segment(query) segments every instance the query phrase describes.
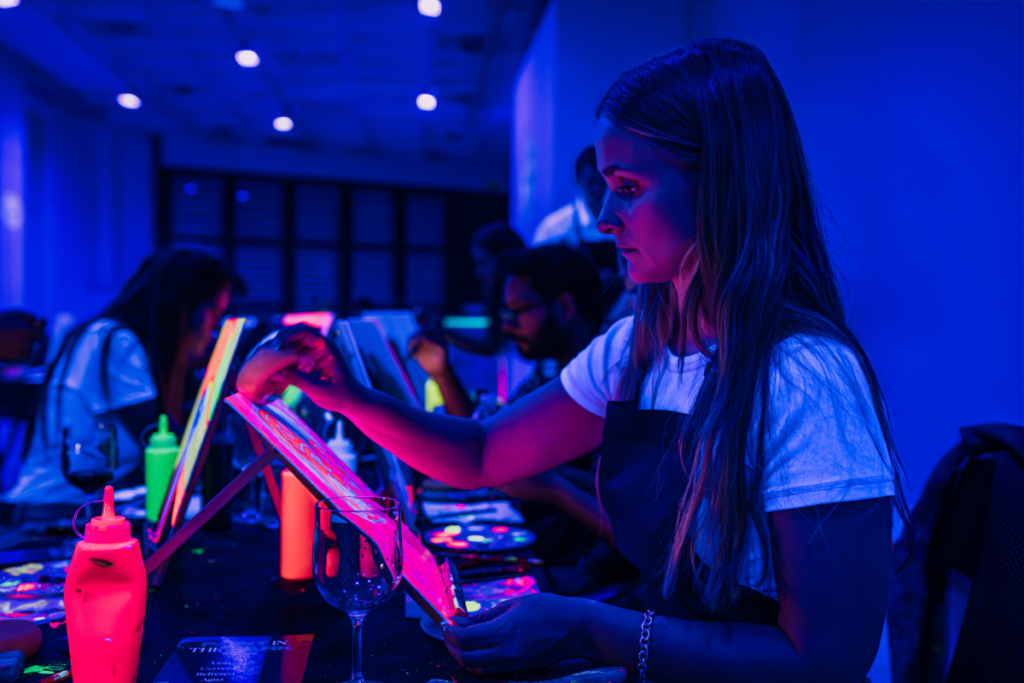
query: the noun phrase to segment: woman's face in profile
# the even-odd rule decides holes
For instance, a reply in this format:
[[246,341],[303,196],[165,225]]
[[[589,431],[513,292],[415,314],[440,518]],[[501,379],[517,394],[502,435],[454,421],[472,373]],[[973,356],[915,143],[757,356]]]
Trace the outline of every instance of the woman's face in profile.
[[696,181],[682,171],[680,164],[642,138],[613,123],[606,118],[599,121],[596,149],[599,169],[610,187],[596,225],[602,233],[613,235],[626,263],[630,279],[639,284],[647,284],[669,281],[678,275],[684,256],[693,245],[696,216]]
[[203,358],[212,338],[213,331],[217,328],[230,302],[231,292],[230,287],[224,287],[212,301],[204,306],[202,310],[202,317],[199,327],[188,331],[184,341],[186,353],[189,361],[194,362]]

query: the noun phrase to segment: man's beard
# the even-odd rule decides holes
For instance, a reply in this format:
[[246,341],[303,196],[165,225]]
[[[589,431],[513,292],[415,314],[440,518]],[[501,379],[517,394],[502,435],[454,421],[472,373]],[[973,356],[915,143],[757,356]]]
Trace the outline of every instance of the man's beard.
[[525,360],[537,360],[545,358],[560,358],[570,352],[570,344],[567,333],[559,327],[550,313],[545,319],[538,333],[535,344],[526,339],[527,348],[523,349],[524,338],[509,334],[516,341],[521,355]]

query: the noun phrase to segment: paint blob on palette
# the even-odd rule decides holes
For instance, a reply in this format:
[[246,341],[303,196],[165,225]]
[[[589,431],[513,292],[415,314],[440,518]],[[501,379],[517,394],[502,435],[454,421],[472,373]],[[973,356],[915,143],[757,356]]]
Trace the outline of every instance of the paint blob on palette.
[[430,529],[424,532],[423,538],[429,545],[448,550],[472,552],[507,551],[526,547],[532,545],[536,539],[535,533],[523,528],[505,525],[481,524],[451,524],[446,526]]
[[478,583],[471,583],[463,584],[463,589],[466,602],[466,611],[470,614],[483,610],[487,610],[504,601],[540,592],[535,578],[529,575],[521,576]]

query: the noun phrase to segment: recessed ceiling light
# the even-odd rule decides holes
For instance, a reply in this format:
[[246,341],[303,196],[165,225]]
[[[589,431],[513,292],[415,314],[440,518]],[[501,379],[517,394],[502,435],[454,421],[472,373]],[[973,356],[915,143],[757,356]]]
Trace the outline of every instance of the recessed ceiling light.
[[21,0],[0,0],[0,9],[9,9],[14,8],[20,5]]
[[273,120],[273,127],[280,132],[288,132],[292,130],[294,126],[293,120],[289,117],[285,116],[279,116]]
[[440,16],[442,12],[442,3],[438,0],[418,0],[417,7],[420,14],[430,17],[435,18]]
[[119,105],[127,109],[135,110],[140,108],[142,105],[142,101],[137,95],[130,93],[122,93],[117,95],[117,101]]
[[432,111],[436,109],[437,105],[437,100],[434,95],[427,93],[422,93],[417,96],[416,100],[416,104],[419,109],[425,111]]
[[248,49],[241,49],[235,52],[235,61],[241,66],[245,68],[252,68],[258,66],[260,63],[260,59],[258,55],[254,50]]

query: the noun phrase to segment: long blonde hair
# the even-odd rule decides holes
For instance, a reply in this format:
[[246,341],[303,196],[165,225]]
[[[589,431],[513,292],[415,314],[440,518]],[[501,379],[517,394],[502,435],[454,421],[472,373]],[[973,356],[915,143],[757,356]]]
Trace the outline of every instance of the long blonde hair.
[[[761,489],[765,460],[766,425],[770,419],[769,380],[781,341],[805,334],[852,352],[868,383],[889,460],[896,479],[896,507],[905,521],[909,517],[900,482],[899,462],[879,384],[865,353],[847,325],[844,307],[823,235],[817,202],[794,118],[781,85],[761,50],[741,41],[716,39],[699,42],[653,59],[624,73],[604,96],[597,113],[636,134],[677,159],[697,177],[698,191],[693,278],[682,302],[675,301],[671,282],[640,286],[628,364],[619,398],[636,397],[647,375],[669,348],[681,348],[689,335],[711,360],[702,388],[678,435],[679,456],[689,480],[679,504],[673,543],[664,570],[662,593],[670,599],[679,588],[681,572],[687,565],[704,604],[712,610],[726,609],[740,597],[739,571],[746,556],[745,542],[751,522],[767,559],[768,525]],[[718,347],[709,350],[700,340],[701,324],[714,331]],[[715,539],[718,547],[704,545],[705,539]],[[704,501],[708,514],[697,515]]]

